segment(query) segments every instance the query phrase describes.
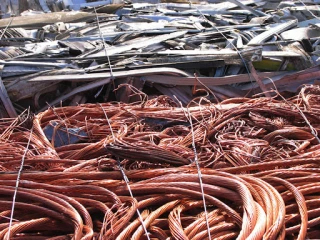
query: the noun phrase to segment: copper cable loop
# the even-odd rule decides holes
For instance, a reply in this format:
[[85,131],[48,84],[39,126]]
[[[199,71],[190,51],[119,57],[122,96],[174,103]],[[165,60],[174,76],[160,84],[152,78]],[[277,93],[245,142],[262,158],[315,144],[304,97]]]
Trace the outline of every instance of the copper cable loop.
[[[173,102],[161,97],[133,104],[116,103],[88,104],[71,107],[52,108],[32,118],[3,119],[0,124],[0,239],[14,239],[117,239],[147,239],[141,220],[146,228],[150,239],[208,239],[208,230],[212,239],[304,239],[317,236],[320,222],[320,159],[320,146],[315,133],[320,133],[320,86],[305,86],[297,96],[285,101],[265,98],[249,99],[228,99],[217,105],[212,104],[188,106],[194,131],[190,132],[190,125],[181,107],[174,106]],[[11,229],[9,225],[14,188],[24,151],[26,154],[16,199]],[[197,168],[193,162],[195,153],[192,147],[193,137],[200,167],[204,194],[201,190]],[[129,193],[118,164],[118,160],[128,179],[133,197]],[[54,135],[51,140],[46,137],[46,127],[54,123]],[[25,151],[32,126],[29,150]],[[62,136],[67,136],[63,144],[57,144]],[[78,133],[70,133],[69,129],[76,129]],[[207,222],[203,198],[207,209]],[[137,216],[137,211],[141,213],[141,219]],[[71,143],[71,135],[76,141]]]

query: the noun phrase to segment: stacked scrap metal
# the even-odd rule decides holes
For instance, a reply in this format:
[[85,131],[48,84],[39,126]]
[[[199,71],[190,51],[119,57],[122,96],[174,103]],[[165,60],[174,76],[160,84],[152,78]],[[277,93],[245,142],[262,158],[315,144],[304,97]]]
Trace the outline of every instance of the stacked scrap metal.
[[167,1],[157,3],[121,2],[76,0],[48,0],[46,1],[4,1],[1,6],[2,14],[4,18],[0,20],[1,96],[3,104],[2,116],[15,117],[30,106],[33,111],[39,112],[44,110],[49,106],[102,102],[117,100],[123,102],[132,102],[137,101],[129,87],[116,90],[122,83],[128,83],[152,96],[164,94],[171,97],[176,96],[185,106],[195,97],[204,96],[209,89],[216,95],[210,101],[219,101],[234,97],[251,97],[263,91],[266,96],[271,96],[270,90],[276,87],[279,92],[292,94],[296,92],[301,84],[314,83],[319,77],[319,42],[320,33],[319,8],[316,1],[265,1],[259,0],[237,1],[239,0],[202,2],[192,1],[175,3]]
[[211,0],[207,1],[138,1],[126,2],[106,0],[7,0],[0,2],[0,114],[0,239],[118,239],[182,239],[314,239],[320,237],[320,172],[320,113],[319,60],[320,26],[318,1]]
[[305,86],[295,98],[278,100],[269,98],[249,99],[230,99],[215,105],[203,98],[186,108],[177,106],[170,98],[163,96],[148,100],[146,95],[137,91],[142,100],[135,104],[116,103],[86,104],[75,107],[52,108],[35,116],[24,114],[15,119],[5,119],[1,120],[0,199],[0,239],[206,239],[316,239],[319,235],[320,213],[319,209],[320,185],[320,141],[318,135],[320,131],[320,86]]

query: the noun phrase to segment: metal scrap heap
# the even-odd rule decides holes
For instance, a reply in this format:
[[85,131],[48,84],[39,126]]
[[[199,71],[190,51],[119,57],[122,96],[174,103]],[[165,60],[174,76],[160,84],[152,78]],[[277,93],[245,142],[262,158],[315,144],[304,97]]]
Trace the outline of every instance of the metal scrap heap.
[[151,1],[37,0],[7,0],[0,3],[0,240],[43,240],[47,239],[120,240],[168,240],[285,239],[292,240],[317,239],[320,235],[320,66],[320,12],[319,1],[237,0],[183,1]]
[[179,2],[140,3],[136,1],[129,3],[102,1],[68,0],[26,1],[3,1],[1,7],[3,19],[0,19],[1,97],[2,103],[2,116],[16,117],[29,106],[35,112],[40,112],[52,107],[111,101],[131,102],[138,101],[128,87],[117,90],[120,84],[129,84],[151,96],[166,95],[174,99],[177,97],[185,107],[195,97],[206,96],[208,91],[212,92],[210,100],[215,102],[234,97],[251,97],[262,92],[269,97],[273,95],[268,92],[273,88],[287,96],[294,95],[302,84],[314,83],[319,77],[319,49],[320,26],[319,15],[320,11],[317,1],[263,1],[259,0],[237,1]]
[[1,121],[0,197],[1,219],[0,239],[205,239],[311,239],[319,236],[320,158],[320,86],[305,86],[297,96],[289,100],[276,100],[271,98],[247,99],[229,99],[219,104],[202,103],[202,98],[197,106],[179,107],[169,97],[161,96],[150,100],[141,92],[141,102],[136,104],[117,103],[87,104],[72,107],[52,108],[35,116],[23,115],[15,119],[5,119]]

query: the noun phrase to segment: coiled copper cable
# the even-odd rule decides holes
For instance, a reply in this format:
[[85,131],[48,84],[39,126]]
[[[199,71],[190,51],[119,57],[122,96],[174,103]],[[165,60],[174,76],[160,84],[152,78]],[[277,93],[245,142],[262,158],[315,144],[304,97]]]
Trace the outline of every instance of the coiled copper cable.
[[[16,119],[4,119],[0,121],[0,191],[0,239],[31,239],[115,239],[119,240],[156,238],[161,239],[203,239],[207,238],[216,239],[304,239],[317,236],[320,222],[319,200],[320,186],[320,146],[314,133],[320,133],[320,86],[305,86],[296,97],[286,100],[262,98],[241,100],[237,99],[226,100],[219,105],[212,104],[188,106],[191,122],[187,119],[184,108],[175,106],[167,97],[161,97],[135,104],[116,103],[88,104],[73,107],[51,108],[33,118],[21,116]],[[44,129],[52,123],[54,134],[71,135],[70,129],[81,131],[83,135],[75,134],[75,142],[67,142],[57,148],[55,138],[48,140]],[[21,176],[10,237],[8,232],[14,188],[22,156],[26,154]],[[203,186],[202,194],[196,167],[192,162],[196,153],[198,158]],[[30,135],[30,151],[25,151]],[[123,172],[129,180],[127,185],[123,180]],[[128,183],[132,191],[132,197],[128,194]],[[141,212],[142,224],[136,212]]]

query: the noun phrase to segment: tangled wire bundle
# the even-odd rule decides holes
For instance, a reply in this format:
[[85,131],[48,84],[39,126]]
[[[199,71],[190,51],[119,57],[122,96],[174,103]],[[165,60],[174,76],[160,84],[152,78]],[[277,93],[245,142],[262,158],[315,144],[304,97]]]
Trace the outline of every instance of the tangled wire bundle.
[[2,119],[0,123],[0,171],[0,239],[184,239],[309,239],[320,237],[320,147],[318,135],[320,128],[320,88],[316,86],[305,86],[295,98],[277,100],[268,98],[248,99],[230,99],[215,105],[202,99],[187,108],[176,106],[173,101],[163,96],[135,104],[114,103],[83,105],[50,109],[34,117],[21,116],[16,119]]

